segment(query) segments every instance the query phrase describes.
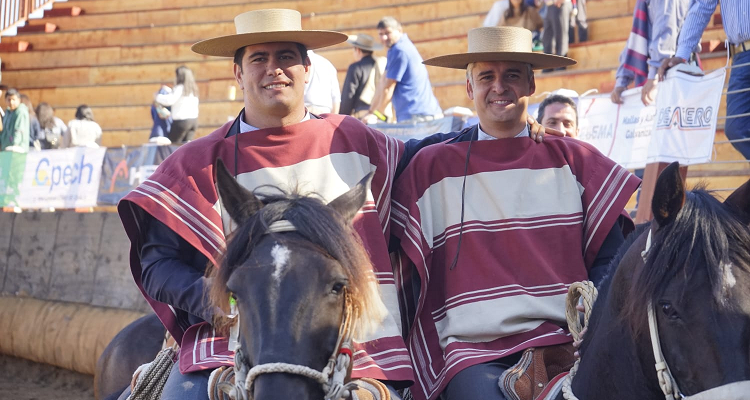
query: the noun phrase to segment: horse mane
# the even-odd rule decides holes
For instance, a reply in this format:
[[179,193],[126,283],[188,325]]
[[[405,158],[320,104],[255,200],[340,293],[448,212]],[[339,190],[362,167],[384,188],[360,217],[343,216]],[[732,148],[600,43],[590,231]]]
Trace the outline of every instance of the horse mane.
[[685,203],[673,222],[652,232],[652,246],[648,253],[645,265],[641,268],[636,268],[628,295],[623,308],[624,316],[635,334],[649,331],[643,316],[649,301],[656,302],[663,293],[669,281],[673,279],[686,280],[702,269],[706,271],[713,296],[713,307],[718,309],[733,306],[729,301],[729,290],[731,286],[727,281],[727,269],[733,266],[744,271],[750,270],[750,230],[736,215],[701,187],[686,193]]
[[[355,337],[372,332],[386,316],[387,312],[381,300],[377,281],[372,271],[372,264],[359,236],[348,222],[338,213],[322,201],[319,196],[303,195],[296,190],[289,194],[277,187],[267,185],[257,188],[254,193],[265,205],[248,220],[241,224],[237,228],[227,239],[226,251],[218,260],[219,268],[214,268],[212,274],[215,280],[211,286],[209,296],[212,304],[221,308],[228,313],[229,307],[229,294],[226,288],[228,279],[236,269],[242,267],[252,251],[268,231],[268,227],[275,221],[287,220],[295,226],[298,234],[314,245],[322,249],[343,266],[348,278],[347,290],[351,297],[355,313],[353,323]],[[226,329],[226,323],[214,321],[217,328]],[[260,190],[272,188],[275,193]]]

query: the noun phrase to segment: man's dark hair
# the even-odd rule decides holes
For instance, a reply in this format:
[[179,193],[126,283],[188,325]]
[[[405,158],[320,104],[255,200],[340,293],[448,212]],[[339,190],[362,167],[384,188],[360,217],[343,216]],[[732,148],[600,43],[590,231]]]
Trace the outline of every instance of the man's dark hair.
[[401,28],[401,24],[395,18],[390,16],[385,16],[387,17],[384,17],[379,21],[377,25],[377,29],[384,29],[388,28],[395,29],[399,29]]
[[15,88],[11,88],[7,90],[5,94],[5,98],[7,98],[12,96],[16,96],[20,98],[20,94],[18,90]]
[[546,98],[540,105],[538,109],[538,114],[537,119],[539,123],[542,123],[546,107],[551,104],[556,103],[560,103],[569,105],[574,111],[576,116],[576,127],[578,124],[578,115],[576,103],[569,97],[562,95],[553,95]]
[[[236,50],[234,57],[234,64],[238,65],[242,72],[242,59],[245,53],[246,45]],[[303,64],[306,65],[310,63],[309,58],[307,54],[307,47],[300,43],[295,43],[301,56]]]
[[373,51],[367,50],[360,48],[358,48],[366,58],[366,56],[371,56],[373,53]]

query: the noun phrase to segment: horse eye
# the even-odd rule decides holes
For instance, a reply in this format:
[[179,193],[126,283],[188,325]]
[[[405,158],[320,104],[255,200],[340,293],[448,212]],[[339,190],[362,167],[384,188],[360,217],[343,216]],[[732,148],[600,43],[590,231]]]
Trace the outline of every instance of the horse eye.
[[336,294],[337,295],[342,293],[344,289],[345,285],[343,283],[339,282],[338,282],[334,284],[331,291],[332,294]]
[[663,301],[659,303],[659,304],[665,316],[672,320],[674,320],[679,319],[679,315],[670,302]]

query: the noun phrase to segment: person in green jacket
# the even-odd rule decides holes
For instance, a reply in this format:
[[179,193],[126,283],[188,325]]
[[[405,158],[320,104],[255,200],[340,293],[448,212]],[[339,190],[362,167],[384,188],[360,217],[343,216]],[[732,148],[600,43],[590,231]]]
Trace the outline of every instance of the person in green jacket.
[[5,97],[6,104],[8,105],[3,121],[3,128],[0,134],[0,150],[4,151],[29,152],[29,109],[21,102],[19,93],[16,89],[12,88],[7,90]]

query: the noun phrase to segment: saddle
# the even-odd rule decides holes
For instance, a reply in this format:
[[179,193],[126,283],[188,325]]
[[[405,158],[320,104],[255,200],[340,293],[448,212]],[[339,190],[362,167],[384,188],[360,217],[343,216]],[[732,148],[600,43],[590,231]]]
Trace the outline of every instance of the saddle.
[[561,387],[562,379],[574,365],[576,359],[574,355],[575,349],[571,343],[558,345],[525,349],[517,364],[505,371],[500,377],[498,383],[501,390],[508,400],[541,400],[553,397]]

